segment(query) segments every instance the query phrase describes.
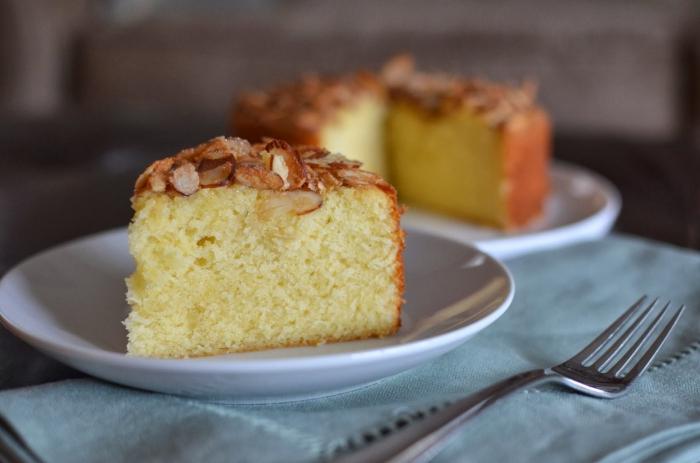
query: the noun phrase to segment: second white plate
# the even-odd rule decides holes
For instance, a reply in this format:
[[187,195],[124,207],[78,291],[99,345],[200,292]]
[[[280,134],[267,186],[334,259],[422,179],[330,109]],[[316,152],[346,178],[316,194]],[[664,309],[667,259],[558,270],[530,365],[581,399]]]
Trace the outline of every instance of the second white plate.
[[544,216],[524,229],[508,233],[409,208],[403,219],[404,226],[465,243],[472,244],[498,258],[505,259],[535,251],[559,247],[581,241],[599,238],[609,233],[619,213],[621,206],[620,194],[608,180],[586,169],[577,166],[555,162],[551,169],[552,191],[546,205]]
[[411,368],[451,350],[496,320],[509,307],[514,291],[512,277],[499,262],[475,248],[437,237],[409,230],[405,256],[406,290],[401,329],[397,335],[385,338],[308,347],[270,350],[183,360],[140,358],[126,355],[126,332],[121,322],[127,315],[124,278],[132,271],[133,263],[128,253],[126,231],[122,229],[83,238],[42,253],[18,265],[0,281],[0,321],[17,336],[51,356],[86,373],[118,383],[144,389],[231,402],[279,401],[323,395],[369,383]]

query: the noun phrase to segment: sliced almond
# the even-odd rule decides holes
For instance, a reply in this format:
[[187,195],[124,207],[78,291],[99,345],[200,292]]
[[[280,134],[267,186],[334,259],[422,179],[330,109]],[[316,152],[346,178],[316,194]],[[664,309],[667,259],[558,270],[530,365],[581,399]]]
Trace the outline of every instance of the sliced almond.
[[322,191],[325,187],[322,182],[321,182],[317,173],[314,169],[306,169],[306,182],[305,186],[312,191],[317,192]]
[[323,200],[320,194],[311,191],[299,190],[297,191],[285,193],[292,198],[293,212],[297,215],[303,215],[311,212],[321,207]]
[[151,175],[148,182],[151,191],[156,192],[165,192],[167,185],[166,179],[164,173],[156,172]]
[[[301,158],[297,152],[287,144],[278,140],[274,140],[266,145],[266,150],[272,154],[273,165],[270,167],[284,180],[284,189],[297,189],[304,185],[307,179],[306,170]],[[286,167],[286,175],[282,174]],[[275,168],[279,169],[279,172],[275,171]]]
[[234,155],[227,139],[223,137],[217,137],[206,144],[203,148],[201,154],[201,158],[207,160],[218,160],[233,157]]
[[[137,193],[149,189],[153,191],[164,191],[167,184],[166,179],[167,175],[172,167],[174,162],[174,158],[167,158],[156,161],[149,166],[138,178],[135,185],[135,190]],[[163,190],[160,190],[160,185],[159,180],[151,180],[151,178],[156,175],[161,176],[166,185],[163,186]]]
[[283,189],[288,189],[290,185],[288,180],[289,174],[289,170],[285,161],[284,156],[276,154],[272,156],[271,169],[275,174],[279,175],[283,182]]
[[321,207],[323,201],[321,195],[315,192],[303,190],[296,190],[272,195],[260,203],[258,209],[260,216],[264,219],[269,219],[286,214],[303,215],[311,212]]
[[254,155],[250,154],[252,155],[240,156],[242,157],[236,159],[237,164],[255,165],[262,166],[263,162],[259,155]]
[[199,176],[193,164],[189,163],[185,163],[174,170],[171,177],[171,182],[174,188],[179,192],[185,195],[190,195],[196,192],[199,187]]
[[324,157],[308,159],[307,158],[306,162],[311,165],[330,166],[337,168],[356,168],[362,165],[361,161],[351,160],[342,155],[338,153],[329,153]]
[[268,152],[267,150],[263,150],[258,153],[259,159],[265,167],[266,169],[271,170],[272,168],[272,160],[273,156],[272,153]]
[[230,151],[214,150],[209,150],[202,154],[202,158],[206,160],[218,160],[225,159],[233,157],[232,153]]
[[297,149],[300,154],[300,157],[304,160],[323,158],[329,154],[329,152],[323,148],[312,146],[298,146]]
[[150,179],[152,172],[152,166],[149,166],[137,179],[135,183],[134,189],[137,193],[142,191],[149,185]]
[[236,137],[227,139],[228,144],[234,155],[237,159],[241,157],[250,155],[252,151],[252,147],[250,143],[246,140]]
[[155,172],[167,173],[168,172],[172,169],[174,163],[174,159],[170,158],[164,158],[166,159],[159,160],[154,163],[153,166]]
[[334,173],[343,180],[343,183],[350,186],[360,186],[374,184],[377,182],[377,176],[369,172],[356,169],[340,169],[334,172]]
[[230,162],[224,162],[210,168],[204,169],[200,165],[199,179],[199,183],[204,186],[219,185],[226,181],[230,175],[233,169],[233,164]]
[[290,144],[282,140],[267,137],[262,140],[265,144],[264,149],[273,152],[276,150],[290,151],[292,148]]
[[282,190],[284,183],[281,178],[281,177],[270,171],[260,164],[246,164],[248,163],[237,166],[235,173],[235,180],[240,184],[254,188],[261,189]]
[[333,188],[342,185],[342,181],[337,178],[330,171],[322,170],[317,172],[320,180],[325,188]]

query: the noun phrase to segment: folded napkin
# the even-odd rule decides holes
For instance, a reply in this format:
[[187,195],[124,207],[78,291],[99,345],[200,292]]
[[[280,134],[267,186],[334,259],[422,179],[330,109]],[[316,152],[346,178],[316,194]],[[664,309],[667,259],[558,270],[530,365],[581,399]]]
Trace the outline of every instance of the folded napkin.
[[133,390],[85,377],[63,368],[13,338],[6,332],[0,332],[0,413],[45,462],[207,461],[212,462],[251,461],[315,461],[327,459],[336,447],[379,438],[385,428],[410,425],[419,412],[463,396],[521,370],[551,366],[577,352],[644,292],[689,305],[687,312],[653,368],[639,380],[630,394],[612,401],[591,398],[550,386],[523,391],[490,408],[470,422],[436,461],[507,461],[567,462],[601,460],[606,463],[666,459],[700,462],[700,254],[630,237],[613,236],[602,240],[526,256],[508,262],[516,283],[516,295],[509,311],[490,327],[450,353],[414,369],[354,391],[319,399],[282,404],[226,405]]

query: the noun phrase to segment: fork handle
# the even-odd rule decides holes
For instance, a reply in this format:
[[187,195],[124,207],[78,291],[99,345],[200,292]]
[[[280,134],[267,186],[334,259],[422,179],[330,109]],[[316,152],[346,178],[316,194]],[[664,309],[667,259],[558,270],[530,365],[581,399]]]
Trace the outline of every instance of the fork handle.
[[559,381],[560,376],[549,369],[538,369],[515,375],[483,389],[450,405],[445,409],[431,415],[399,432],[394,433],[379,441],[338,460],[343,463],[362,462],[413,463],[430,461],[440,451],[465,422],[500,399],[524,387]]

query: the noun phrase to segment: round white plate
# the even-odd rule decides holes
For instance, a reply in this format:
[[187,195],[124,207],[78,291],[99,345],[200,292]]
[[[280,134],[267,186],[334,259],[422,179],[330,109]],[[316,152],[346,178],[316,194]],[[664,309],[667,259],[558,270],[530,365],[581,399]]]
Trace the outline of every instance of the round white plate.
[[498,230],[474,225],[437,215],[410,209],[403,218],[402,225],[465,243],[470,243],[498,258],[505,259],[534,251],[555,248],[581,241],[595,239],[605,236],[611,229],[619,213],[621,206],[620,194],[608,180],[586,169],[577,166],[556,162],[551,167],[552,191],[545,207],[545,215],[524,229],[513,232],[502,232]]
[[405,256],[406,290],[401,329],[396,336],[379,339],[179,360],[142,358],[125,355],[126,333],[121,321],[127,316],[124,279],[134,267],[127,249],[126,230],[120,229],[91,236],[53,248],[27,260],[10,271],[0,282],[0,321],[17,336],[49,355],[81,371],[121,384],[155,391],[234,402],[280,401],[323,395],[363,385],[408,369],[451,350],[493,322],[507,310],[514,293],[513,281],[507,270],[495,259],[472,247],[419,232],[408,230]]

